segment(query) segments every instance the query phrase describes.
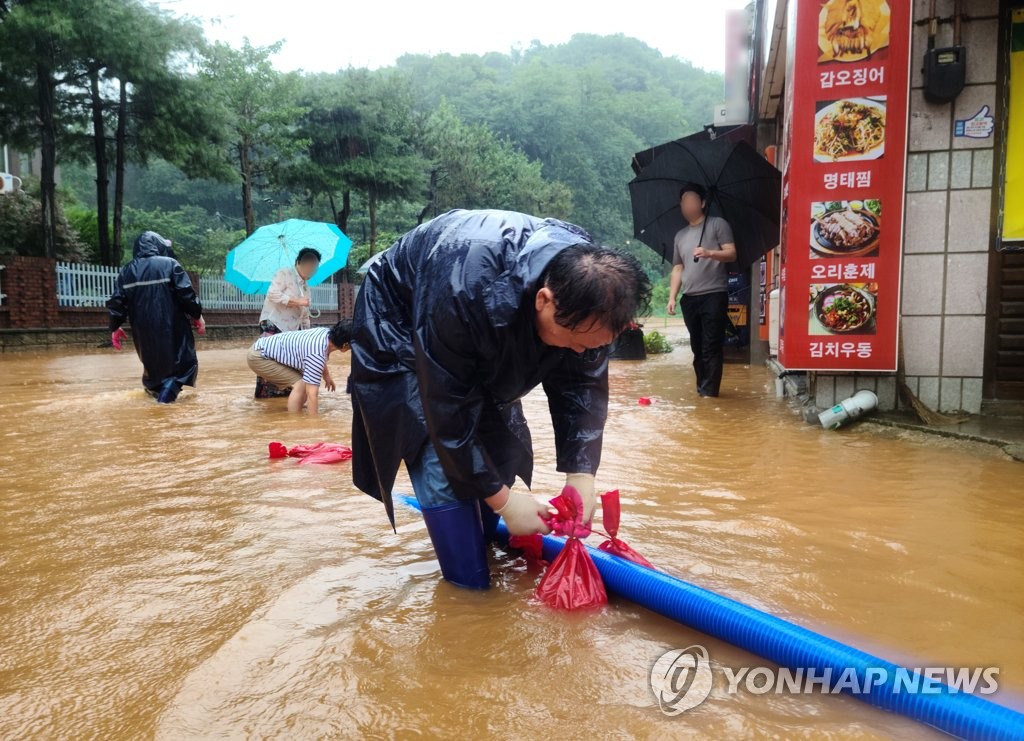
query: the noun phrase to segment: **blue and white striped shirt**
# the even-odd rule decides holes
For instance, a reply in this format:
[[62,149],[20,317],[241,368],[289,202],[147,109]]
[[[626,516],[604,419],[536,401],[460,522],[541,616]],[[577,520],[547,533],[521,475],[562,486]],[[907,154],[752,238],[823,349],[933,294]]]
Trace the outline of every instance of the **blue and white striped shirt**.
[[328,352],[329,329],[322,327],[305,330],[290,331],[259,338],[254,346],[264,357],[275,361],[302,373],[303,382],[319,387],[327,360]]

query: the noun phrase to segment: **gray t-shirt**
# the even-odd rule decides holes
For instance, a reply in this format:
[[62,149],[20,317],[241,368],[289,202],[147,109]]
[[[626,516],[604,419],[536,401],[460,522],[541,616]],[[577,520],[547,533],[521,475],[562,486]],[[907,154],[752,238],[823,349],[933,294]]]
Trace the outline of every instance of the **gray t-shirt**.
[[733,233],[727,221],[720,217],[708,216],[702,224],[686,226],[677,233],[674,239],[673,265],[683,265],[682,290],[683,295],[698,295],[728,291],[728,271],[727,264],[706,258],[694,262],[692,252],[694,248],[701,246],[710,251],[720,250],[722,245],[734,242]]

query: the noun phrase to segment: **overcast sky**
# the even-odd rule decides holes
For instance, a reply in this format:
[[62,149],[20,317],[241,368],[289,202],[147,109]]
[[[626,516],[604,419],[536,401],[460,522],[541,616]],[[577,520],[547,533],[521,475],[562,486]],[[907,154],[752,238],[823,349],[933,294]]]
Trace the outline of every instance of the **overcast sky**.
[[374,68],[391,65],[402,53],[460,53],[507,52],[514,46],[527,47],[533,39],[545,44],[563,43],[576,33],[623,34],[642,40],[665,55],[678,57],[704,69],[720,71],[724,68],[725,10],[745,7],[750,0],[674,0],[632,0],[628,2],[578,2],[574,0],[521,0],[499,3],[464,0],[442,0],[411,2],[404,0],[291,0],[262,4],[232,0],[161,0],[158,5],[177,14],[197,17],[203,21],[208,38],[238,45],[245,35],[256,45],[265,45],[283,38],[286,44],[274,63],[282,70],[332,71],[350,66]]

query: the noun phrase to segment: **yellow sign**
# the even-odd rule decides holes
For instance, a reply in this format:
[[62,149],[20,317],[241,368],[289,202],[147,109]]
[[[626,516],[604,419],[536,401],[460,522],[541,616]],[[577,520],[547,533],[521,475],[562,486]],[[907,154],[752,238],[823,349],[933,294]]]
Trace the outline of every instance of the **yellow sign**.
[[729,304],[727,311],[730,318],[730,320],[734,327],[739,327],[746,326],[747,322],[747,306],[744,304]]
[[1015,9],[1012,14],[1008,119],[1003,232],[1003,240],[1024,240],[1024,9]]

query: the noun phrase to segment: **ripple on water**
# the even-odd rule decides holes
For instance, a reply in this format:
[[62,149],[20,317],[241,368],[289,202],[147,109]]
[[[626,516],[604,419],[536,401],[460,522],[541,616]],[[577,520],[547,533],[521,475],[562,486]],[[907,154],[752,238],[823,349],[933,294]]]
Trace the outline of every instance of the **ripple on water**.
[[[929,737],[922,727],[843,697],[728,694],[724,671],[760,665],[756,657],[613,597],[608,609],[589,615],[554,614],[531,598],[539,575],[521,560],[495,552],[491,592],[470,593],[441,582],[428,537],[419,516],[400,508],[395,534],[378,503],[353,489],[348,466],[306,466],[267,460],[267,442],[348,441],[351,419],[346,396],[326,393],[324,415],[312,420],[251,399],[252,379],[241,359],[245,345],[202,344],[200,387],[171,407],[158,407],[136,386],[140,369],[133,355],[101,353],[4,356],[0,380],[5,496],[0,499],[0,570],[6,576],[0,618],[0,737],[188,737],[513,736],[549,734],[650,737]],[[622,537],[666,572],[885,656],[912,663],[925,657],[967,666],[999,662],[1004,687],[1024,690],[1024,579],[1019,466],[992,451],[864,425],[834,434],[806,424],[777,401],[762,369],[727,366],[724,396],[711,402],[695,398],[686,349],[644,363],[612,364],[612,404],[598,485],[620,488],[623,505]],[[681,722],[661,716],[647,684],[647,671],[663,650],[706,645],[717,677],[707,705]],[[537,452],[534,492],[553,497],[565,479],[556,472],[547,406],[541,393],[525,398]],[[636,405],[640,395],[657,399],[649,408]]]

